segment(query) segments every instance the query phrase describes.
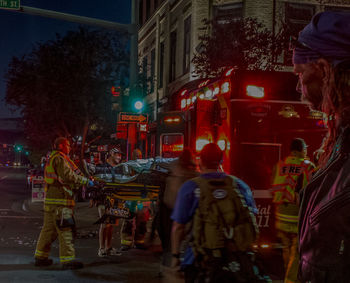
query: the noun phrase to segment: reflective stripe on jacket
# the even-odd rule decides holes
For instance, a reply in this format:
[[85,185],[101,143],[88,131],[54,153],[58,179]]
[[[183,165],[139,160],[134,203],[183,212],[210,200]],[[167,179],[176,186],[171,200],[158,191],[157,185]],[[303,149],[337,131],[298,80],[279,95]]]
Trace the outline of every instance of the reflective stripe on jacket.
[[303,188],[309,182],[313,171],[315,167],[313,163],[303,158],[298,156],[298,153],[294,152],[283,161],[284,162],[279,162],[276,171],[274,178],[272,189],[273,196],[273,203],[279,204],[284,202],[291,203],[295,203],[296,199],[295,192],[295,188],[299,175],[303,174]]
[[57,151],[53,151],[50,156],[48,161],[45,167],[44,174],[44,179],[47,184],[53,184],[57,179],[59,183],[63,183],[59,176],[58,177],[53,166],[53,160],[58,156],[62,156],[69,165],[74,172],[75,173],[79,175],[82,175],[81,171],[69,157],[61,152]]
[[88,179],[82,175],[79,169],[69,157],[63,153],[58,151],[53,151],[46,165],[44,174],[45,174],[46,189],[45,205],[55,205],[70,206],[70,207],[75,205],[74,198],[74,190],[75,188],[88,183]]

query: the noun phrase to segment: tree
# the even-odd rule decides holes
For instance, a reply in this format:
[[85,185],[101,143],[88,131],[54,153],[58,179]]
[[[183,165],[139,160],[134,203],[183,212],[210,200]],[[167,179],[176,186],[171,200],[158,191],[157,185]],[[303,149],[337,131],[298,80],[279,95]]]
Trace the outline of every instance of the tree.
[[278,68],[275,64],[275,58],[280,54],[282,49],[285,45],[285,41],[280,39],[284,37],[283,31],[275,35],[255,19],[249,18],[241,19],[228,19],[223,22],[215,20],[204,20],[205,30],[205,34],[199,37],[201,42],[199,50],[195,55],[192,62],[195,66],[195,73],[201,77],[211,77],[220,75],[224,69],[230,68],[256,70],[256,69],[267,70],[272,70]]
[[[127,37],[116,33],[89,29],[80,27],[78,31],[70,31],[63,37],[57,34],[55,40],[36,44],[30,53],[24,55],[20,58],[13,56],[5,77],[7,83],[6,102],[20,108],[23,118],[26,135],[32,147],[41,150],[47,150],[55,137],[60,136],[72,137],[81,136],[83,146],[90,129],[106,129],[106,125],[111,126],[112,117],[110,88],[121,80],[128,67]],[[95,131],[94,135],[102,134]]]

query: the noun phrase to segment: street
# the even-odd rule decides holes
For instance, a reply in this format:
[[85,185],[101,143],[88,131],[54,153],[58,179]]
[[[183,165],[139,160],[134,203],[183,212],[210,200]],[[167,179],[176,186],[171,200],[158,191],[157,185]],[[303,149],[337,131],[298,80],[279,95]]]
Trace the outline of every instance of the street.
[[[89,202],[78,202],[76,208],[77,232],[77,238],[75,243],[77,259],[83,262],[85,266],[83,269],[73,271],[69,270],[63,271],[60,266],[58,256],[58,240],[54,243],[50,257],[54,260],[54,265],[44,268],[35,267],[33,255],[42,223],[42,202],[31,203],[30,192],[25,183],[25,168],[0,168],[0,188],[1,193],[0,206],[0,282],[104,282],[184,282],[180,279],[176,279],[167,272],[161,273],[160,259],[161,251],[159,241],[147,250],[133,249],[125,252],[120,256],[112,256],[103,258],[97,257],[98,243],[98,226],[92,224],[97,218],[97,209],[88,207]],[[114,231],[113,245],[118,248],[119,231],[117,227]],[[282,282],[277,279],[272,282]]]
[[[140,282],[141,278],[143,282],[162,282],[159,276],[160,268],[159,260],[160,250],[157,246],[148,251],[135,249],[125,252],[120,256],[101,258],[97,257],[98,243],[97,231],[99,227],[92,224],[97,218],[97,208],[88,208],[88,202],[82,202],[78,203],[76,211],[78,239],[75,244],[77,256],[85,265],[83,269],[75,271],[62,271],[59,264],[58,253],[58,240],[54,243],[51,255],[54,261],[54,265],[46,268],[39,268],[34,266],[34,260],[33,256],[42,223],[42,203],[30,204],[30,193],[25,184],[25,170],[18,168],[0,168],[0,188],[1,192],[0,205],[0,282],[73,282],[102,282],[106,281],[117,282]],[[114,245],[118,247],[117,242],[118,234],[115,229]]]

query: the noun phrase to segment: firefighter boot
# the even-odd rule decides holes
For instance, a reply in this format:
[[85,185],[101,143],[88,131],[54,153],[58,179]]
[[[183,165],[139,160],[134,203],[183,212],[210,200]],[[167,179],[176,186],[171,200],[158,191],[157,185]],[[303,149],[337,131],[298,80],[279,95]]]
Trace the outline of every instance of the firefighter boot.
[[35,266],[39,266],[41,267],[45,266],[49,266],[53,264],[53,260],[48,258],[35,258]]
[[62,268],[63,270],[67,270],[69,269],[71,270],[80,269],[84,267],[83,263],[78,261],[68,261],[70,262],[66,262],[62,264]]

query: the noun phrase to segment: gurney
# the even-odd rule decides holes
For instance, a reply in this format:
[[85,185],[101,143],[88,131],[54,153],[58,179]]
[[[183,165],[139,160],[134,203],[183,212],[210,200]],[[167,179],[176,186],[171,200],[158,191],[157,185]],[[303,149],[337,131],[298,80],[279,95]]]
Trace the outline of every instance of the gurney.
[[98,185],[93,188],[88,190],[86,194],[88,198],[105,205],[108,214],[101,217],[96,223],[113,223],[118,218],[132,218],[133,216],[126,205],[126,201],[135,201],[149,204],[156,201],[165,188],[165,179],[168,175],[172,163],[177,159],[169,158],[165,159],[163,158],[155,159],[144,159],[122,163],[117,166],[122,166],[124,174],[100,174],[93,176]]

